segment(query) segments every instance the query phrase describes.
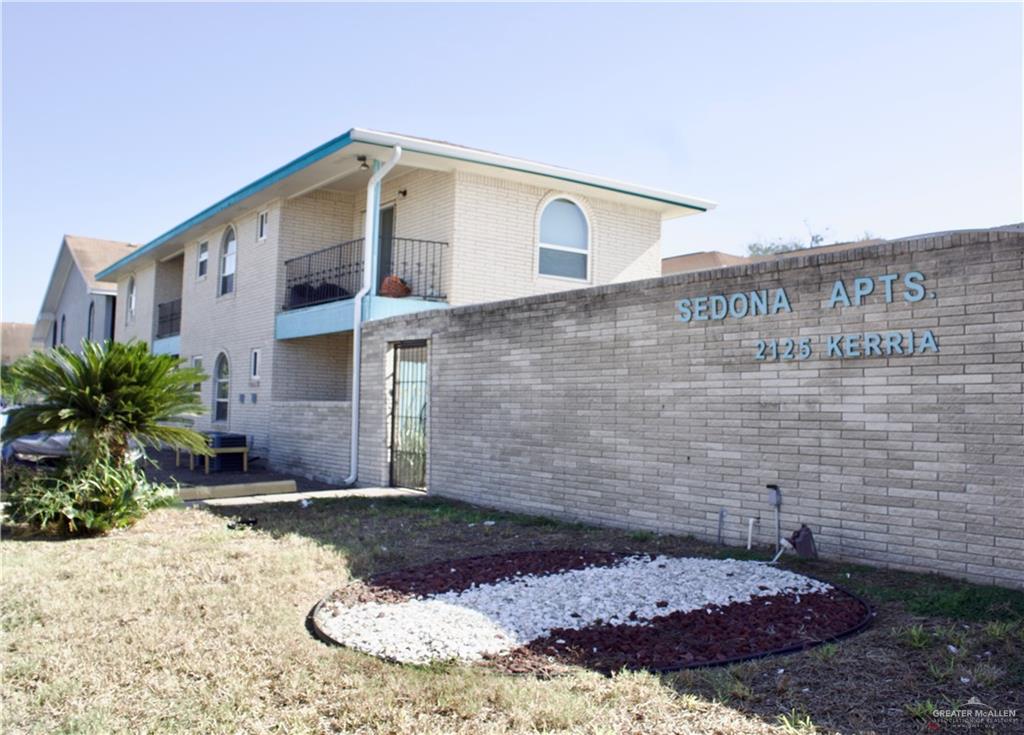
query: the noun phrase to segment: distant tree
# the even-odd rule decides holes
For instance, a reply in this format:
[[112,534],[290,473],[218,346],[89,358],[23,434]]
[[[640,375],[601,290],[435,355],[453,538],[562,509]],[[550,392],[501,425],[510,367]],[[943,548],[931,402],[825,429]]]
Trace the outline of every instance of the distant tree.
[[807,220],[803,220],[808,232],[808,240],[804,241],[796,238],[779,238],[769,241],[756,242],[748,244],[748,255],[753,256],[759,256],[785,253],[820,245],[824,242],[825,236],[829,228],[825,228],[822,232],[815,232]]
[[0,402],[4,407],[17,405],[25,402],[31,398],[31,392],[26,388],[21,379],[12,374],[12,365],[4,365],[0,367]]
[[759,256],[777,254],[794,251],[808,247],[805,243],[795,240],[787,240],[778,239],[768,242],[757,242],[748,244],[748,254],[751,256]]

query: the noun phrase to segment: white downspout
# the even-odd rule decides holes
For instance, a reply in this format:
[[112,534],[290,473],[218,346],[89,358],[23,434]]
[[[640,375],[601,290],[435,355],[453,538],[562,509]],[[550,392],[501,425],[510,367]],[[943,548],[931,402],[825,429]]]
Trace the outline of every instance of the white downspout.
[[343,482],[345,486],[354,485],[358,477],[358,451],[360,420],[361,333],[363,299],[373,288],[376,269],[377,235],[379,219],[380,189],[381,180],[391,171],[402,155],[402,147],[396,145],[389,160],[382,166],[378,160],[373,161],[374,172],[367,185],[363,257],[363,285],[354,297],[353,328],[353,367],[351,403],[350,472]]

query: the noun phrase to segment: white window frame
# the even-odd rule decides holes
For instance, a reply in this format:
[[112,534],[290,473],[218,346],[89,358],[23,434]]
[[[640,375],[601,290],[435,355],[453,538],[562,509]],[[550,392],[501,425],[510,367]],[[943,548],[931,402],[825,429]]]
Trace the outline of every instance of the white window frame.
[[[536,266],[535,271],[536,277],[573,283],[588,283],[592,282],[593,257],[591,220],[586,207],[578,198],[565,194],[557,194],[546,197],[541,204],[536,218],[535,239],[537,243],[536,251]],[[586,250],[556,244],[544,243],[540,238],[542,218],[548,206],[558,200],[565,200],[575,205],[583,215],[587,230]],[[540,259],[541,247],[586,256],[586,278],[579,278],[547,274],[540,272]]]
[[263,210],[257,214],[257,242],[265,241],[267,238],[267,232],[269,225],[269,210]]
[[[218,297],[234,294],[237,290],[238,256],[238,229],[230,224],[225,230],[221,237],[220,251],[218,261],[218,272],[217,293]],[[225,267],[228,254],[228,242],[234,242],[234,259],[231,273],[225,273]],[[224,284],[224,278],[231,275],[231,290],[227,291],[223,290]],[[227,237],[229,230],[232,234],[230,241]]]
[[[196,275],[197,280],[205,280],[209,272],[209,241],[201,241],[197,248]],[[205,272],[201,272],[203,264],[205,267]]]
[[129,279],[127,286],[125,314],[125,323],[128,324],[134,321],[136,311],[137,289],[137,283],[133,274]]
[[260,348],[253,348],[250,353],[250,359],[249,363],[250,373],[250,381],[255,384],[258,384],[260,380],[261,358],[262,357]]
[[[203,355],[193,355],[190,363],[192,368],[197,368],[201,370],[203,367]],[[201,391],[202,383],[203,382],[193,383],[193,388],[194,392],[198,393]]]
[[[220,424],[224,424],[228,422],[230,415],[231,392],[230,387],[230,377],[231,373],[230,362],[226,352],[219,352],[214,364],[212,400],[213,404],[213,413],[211,418],[214,423]],[[219,373],[219,366],[222,358],[227,368],[227,379],[221,380]],[[222,401],[225,407],[224,418],[218,418],[217,413],[218,406]],[[223,399],[219,396],[221,383],[226,384],[225,396]]]

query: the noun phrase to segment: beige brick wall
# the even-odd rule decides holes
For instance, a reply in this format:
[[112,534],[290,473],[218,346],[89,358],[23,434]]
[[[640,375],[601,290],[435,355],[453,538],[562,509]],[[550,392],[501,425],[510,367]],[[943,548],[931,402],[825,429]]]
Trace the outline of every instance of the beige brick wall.
[[[154,330],[156,263],[148,263],[139,266],[122,277],[118,282],[116,309],[115,333],[118,341],[128,341],[136,339],[152,344]],[[128,296],[129,284],[132,278],[135,278],[136,294],[136,307],[133,315],[128,312],[129,303]]]
[[[786,533],[806,522],[814,531],[823,555],[1024,587],[1024,235],[983,232],[884,244],[857,250],[777,261],[392,319],[366,325],[360,479],[371,484],[386,479],[384,404],[387,348],[396,339],[430,337],[431,385],[429,484],[432,493],[505,508],[612,525],[715,537],[719,508],[727,509],[726,541],[742,544],[748,518],[759,517],[757,542],[772,544],[772,516],[763,485],[778,482],[784,494],[782,521]],[[681,324],[674,308],[678,298],[785,287],[793,311],[767,316]],[[934,331],[940,353],[844,358],[826,356],[825,335],[911,329]],[[880,289],[860,307],[827,307],[834,280],[915,271],[925,274],[929,299],[885,304]],[[757,339],[812,337],[815,353],[803,361],[756,361]]]
[[298,339],[277,341],[274,346],[274,401],[305,400],[330,401],[345,401],[351,398],[352,332],[312,336]]
[[325,190],[319,190],[297,198],[285,201],[280,211],[280,230],[276,233],[279,250],[274,294],[277,307],[283,305],[285,297],[285,261],[335,245],[352,239],[354,195],[350,193]]
[[[218,354],[223,353],[228,357],[230,369],[230,400],[227,422],[212,422],[213,391],[211,378],[202,383],[201,398],[209,412],[197,420],[196,428],[220,430],[247,434],[254,448],[265,452],[270,442],[270,404],[273,393],[274,326],[281,205],[277,201],[269,207],[269,231],[266,240],[256,241],[256,211],[250,212],[232,223],[236,229],[237,247],[235,291],[219,297],[217,291],[221,245],[226,226],[212,229],[188,244],[185,250],[183,263],[181,356],[188,360],[201,355],[205,372],[212,376]],[[207,276],[197,278],[197,259],[199,243],[209,243],[209,262]],[[260,379],[254,382],[249,375],[250,352],[254,349],[261,349]]]
[[454,305],[484,302],[657,276],[660,272],[660,214],[655,211],[621,205],[592,197],[572,196],[583,208],[590,222],[591,240],[591,284],[537,275],[538,220],[543,206],[562,192],[473,174],[458,173],[455,180],[454,256],[456,265],[449,301]]
[[[162,262],[157,262],[156,267],[154,289],[154,300],[157,305],[181,298],[184,268],[184,255]],[[154,314],[158,310],[154,309]]]

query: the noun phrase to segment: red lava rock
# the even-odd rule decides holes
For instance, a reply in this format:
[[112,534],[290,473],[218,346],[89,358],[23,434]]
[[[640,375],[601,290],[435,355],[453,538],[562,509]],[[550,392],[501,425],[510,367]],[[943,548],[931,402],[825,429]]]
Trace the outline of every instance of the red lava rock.
[[[866,606],[849,594],[834,589],[827,592],[804,594],[798,604],[792,595],[773,595],[774,605],[767,607],[757,601],[736,603],[707,610],[674,613],[654,618],[646,625],[626,625],[596,624],[581,630],[555,629],[549,634],[505,655],[520,669],[531,668],[523,660],[535,656],[554,656],[560,663],[584,666],[606,672],[622,669],[665,669],[706,665],[799,647],[806,647],[846,633],[860,625],[868,614]],[[557,639],[565,642],[557,647],[551,642]]]
[[[659,616],[640,625],[598,620],[583,630],[555,629],[550,634],[502,656],[487,658],[507,672],[546,675],[555,667],[579,665],[610,673],[623,668],[659,670],[703,666],[813,645],[847,633],[865,622],[870,610],[856,598],[836,588],[826,592],[774,596],[723,606],[709,606],[685,613],[679,612]],[[613,552],[581,550],[552,550],[490,555],[435,563],[373,576],[368,584],[356,583],[340,589],[326,601],[345,606],[365,602],[397,603],[413,597],[455,591],[526,575],[540,575],[614,564],[624,556]],[[635,610],[626,617],[635,624],[639,619]],[[657,601],[657,608],[667,607],[667,601]]]

